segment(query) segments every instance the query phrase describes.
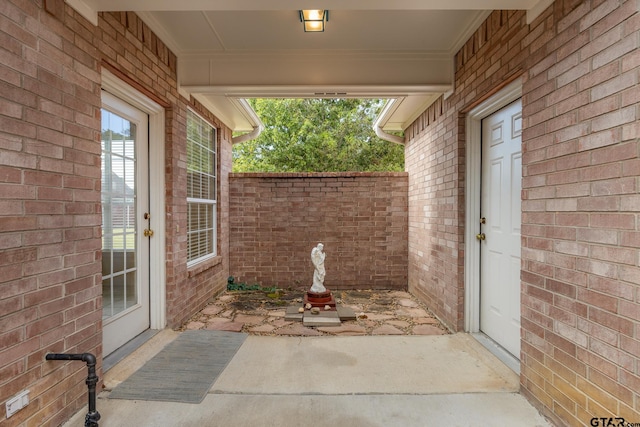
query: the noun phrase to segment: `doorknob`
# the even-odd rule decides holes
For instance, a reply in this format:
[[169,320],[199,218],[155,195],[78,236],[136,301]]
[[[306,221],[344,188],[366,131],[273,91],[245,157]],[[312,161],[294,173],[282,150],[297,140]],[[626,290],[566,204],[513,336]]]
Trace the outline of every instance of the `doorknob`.
[[482,241],[483,241],[487,238],[486,237],[485,233],[480,233],[476,235],[476,239]]
[[150,229],[145,229],[143,233],[145,237],[152,237],[154,233],[154,231]]

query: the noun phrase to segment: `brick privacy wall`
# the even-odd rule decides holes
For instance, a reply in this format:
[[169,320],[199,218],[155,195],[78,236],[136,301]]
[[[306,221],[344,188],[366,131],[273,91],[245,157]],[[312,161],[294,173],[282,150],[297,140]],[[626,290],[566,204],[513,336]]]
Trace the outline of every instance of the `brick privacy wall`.
[[[640,203],[637,178],[640,174],[638,104],[640,93],[637,88],[639,72],[638,28],[640,24],[637,1],[557,1],[528,27],[521,12],[494,12],[456,56],[456,91],[451,97],[431,107],[407,131],[406,165],[410,175],[409,289],[424,299],[448,324],[463,328],[463,264],[465,112],[491,94],[521,69],[523,73],[523,102],[522,329],[521,375],[522,393],[558,425],[587,426],[592,417],[623,417],[630,422],[640,421],[640,270],[637,263],[640,235],[637,214]],[[440,204],[449,204],[455,218],[450,224],[438,213]],[[430,212],[425,223],[416,216],[421,212]],[[453,187],[452,194],[444,192],[447,181]],[[445,267],[458,275],[447,277]],[[427,254],[436,262],[427,264]]]
[[[219,128],[219,156],[224,165],[220,173],[220,219],[228,222],[227,177],[231,162],[230,131],[193,100],[186,100],[178,95],[176,80],[176,58],[134,13],[101,13],[96,28],[60,0],[3,0],[0,6],[0,212],[0,426],[24,425],[57,426],[86,406],[86,366],[80,362],[44,362],[46,352],[91,353],[97,354],[100,377],[102,335],[101,268],[100,149],[101,67],[106,67],[166,108],[166,147],[167,309],[167,322],[170,327],[177,326],[203,306],[208,299],[224,288],[228,274],[228,264],[222,256],[191,269],[186,268],[186,159],[185,136],[186,109],[188,104]],[[5,401],[23,389],[30,389],[30,404],[9,419],[5,419]],[[219,236],[219,254],[228,252],[228,226],[221,222]]]
[[332,290],[351,289],[407,289],[407,175],[403,173],[290,173],[283,174],[235,173],[230,175],[230,272],[238,281],[285,288],[307,289],[311,286],[314,269],[310,257],[311,250],[320,242],[324,243],[326,256],[326,271],[325,286]]

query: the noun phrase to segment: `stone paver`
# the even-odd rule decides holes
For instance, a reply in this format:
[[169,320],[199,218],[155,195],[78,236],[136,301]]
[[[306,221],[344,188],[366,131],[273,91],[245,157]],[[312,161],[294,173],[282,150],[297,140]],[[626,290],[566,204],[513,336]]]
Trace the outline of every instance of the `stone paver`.
[[236,322],[225,322],[223,323],[211,323],[207,325],[206,329],[209,330],[227,331],[234,332],[241,332],[243,328],[244,324]]
[[428,317],[429,315],[426,311],[426,310],[419,308],[401,308],[395,311],[395,312],[397,316],[404,317],[418,318],[419,317]]
[[224,308],[222,306],[218,305],[209,305],[202,310],[202,314],[207,316],[216,315],[221,312]]
[[279,310],[280,311],[272,311],[268,312],[268,316],[271,317],[284,317],[286,313],[287,312],[283,311]]
[[402,335],[405,333],[392,325],[386,324],[377,328],[372,331],[372,335]]
[[266,320],[264,316],[256,316],[239,313],[235,315],[234,321],[251,325],[257,325],[261,324]]
[[202,329],[205,325],[204,323],[197,321],[193,321],[195,322],[190,322],[186,325],[186,329],[189,330],[195,330]]
[[214,318],[210,318],[207,323],[210,324],[214,324],[227,323],[231,322],[231,319],[227,318],[219,317],[212,317]]
[[279,319],[272,321],[270,324],[277,328],[281,328],[282,327],[287,326],[293,323],[294,322],[284,320],[283,319]]
[[416,308],[420,305],[415,301],[410,299],[399,299],[398,301],[398,305],[402,307]]
[[317,315],[309,314],[308,312],[304,314],[303,319],[303,325],[309,327],[337,326],[341,326],[341,321],[337,314],[337,312],[333,311],[329,311],[327,312],[322,312]]
[[388,296],[395,298],[413,299],[414,297],[410,293],[402,291],[393,291],[389,293]]
[[279,290],[280,299],[259,291],[229,291],[222,294],[184,324],[180,329],[184,330],[205,329],[242,332],[259,335],[282,335],[305,336],[330,335],[422,335],[445,334],[449,332],[426,309],[415,297],[404,291],[365,290],[353,291],[333,291],[339,308],[350,313],[339,325],[333,326],[320,324],[304,325],[302,321],[304,316],[298,312],[304,292],[292,290]]
[[400,320],[390,320],[386,322],[386,323],[394,326],[400,328],[405,328],[410,326],[410,323],[406,321]]
[[378,313],[366,312],[365,314],[369,320],[378,321],[382,321],[387,320],[394,319],[394,315],[388,314],[382,314]]

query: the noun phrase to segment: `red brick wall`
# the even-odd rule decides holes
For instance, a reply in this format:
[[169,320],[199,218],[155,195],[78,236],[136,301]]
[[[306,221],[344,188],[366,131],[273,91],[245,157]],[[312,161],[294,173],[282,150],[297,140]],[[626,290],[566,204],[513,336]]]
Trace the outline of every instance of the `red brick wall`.
[[312,285],[313,269],[310,258],[311,249],[320,242],[324,243],[326,256],[326,271],[325,286],[332,290],[345,289],[406,289],[407,273],[407,176],[403,173],[290,173],[286,174],[232,174],[230,178],[230,274],[240,281],[265,286],[307,289]]
[[211,124],[218,129],[218,198],[217,204],[218,224],[218,256],[191,267],[187,268],[187,210],[186,197],[187,193],[186,176],[186,110],[172,111],[172,134],[168,137],[172,142],[167,144],[167,220],[167,325],[174,328],[179,326],[201,308],[216,294],[225,289],[229,272],[228,260],[229,242],[229,213],[228,178],[232,164],[231,131],[196,102],[192,101],[191,107]]
[[637,2],[559,2],[537,21],[533,32],[542,53],[527,69],[523,110],[524,121],[523,146],[523,323],[524,327],[522,383],[526,392],[569,425],[586,425],[591,416],[619,416],[640,423],[640,291],[638,201],[639,149],[639,40],[640,16]]
[[[166,158],[167,308],[168,326],[177,326],[204,305],[207,300],[225,287],[229,266],[223,256],[228,250],[228,226],[221,222],[219,236],[220,257],[190,270],[186,268],[186,164],[185,131],[186,109],[189,104],[219,128],[220,159],[225,165],[220,172],[219,218],[228,221],[227,178],[231,162],[230,131],[195,102],[182,99],[177,92],[175,57],[134,13],[100,13],[98,27],[93,26],[60,0],[47,0],[47,13],[41,0],[3,0],[0,7],[0,424],[57,426],[75,412],[86,406],[86,366],[79,362],[44,362],[46,352],[95,353],[101,365],[102,322],[101,282],[100,149],[101,67],[106,67],[166,108]],[[25,389],[30,389],[30,404],[6,421],[4,412],[6,399]]]
[[454,330],[462,330],[464,326],[464,233],[465,211],[465,140],[464,113],[505,82],[521,73],[522,62],[529,54],[532,41],[523,30],[525,14],[519,11],[495,11],[482,25],[456,56],[455,92],[447,99],[440,98],[406,130],[405,168],[409,173],[409,290],[427,303],[438,317]]
[[[639,51],[638,31],[640,24],[637,2],[558,0],[529,26],[522,12],[494,12],[456,56],[456,93],[432,107],[407,130],[406,163],[410,178],[409,289],[423,298],[442,319],[460,330],[463,326],[465,113],[518,73],[523,72],[523,107],[522,326],[521,381],[523,394],[559,425],[588,426],[592,417],[620,416],[631,422],[640,421],[640,291],[638,203],[639,147],[638,105]],[[447,205],[452,219],[443,216],[442,204]],[[429,212],[425,222],[418,216],[423,212]]]
[[[79,26],[72,30],[42,10],[38,2],[23,0],[2,2],[0,8],[0,209],[0,421],[4,425],[57,425],[86,403],[86,365],[80,362],[62,364],[43,361],[47,352],[100,353],[101,339],[100,143],[100,110],[99,53],[90,46],[86,51],[70,42],[76,36],[80,45],[89,44],[93,37],[92,30]],[[31,404],[9,419],[5,420],[5,400],[23,389],[30,389]]]
[[[411,293],[421,298],[441,320],[454,330],[460,330],[462,326],[464,282],[463,273],[464,173],[462,141],[458,140],[457,118],[451,110],[447,116],[443,116],[441,98],[426,111],[406,134],[408,140],[405,151],[405,168],[409,173],[409,222],[408,287]],[[422,126],[424,130],[419,134],[417,128]]]

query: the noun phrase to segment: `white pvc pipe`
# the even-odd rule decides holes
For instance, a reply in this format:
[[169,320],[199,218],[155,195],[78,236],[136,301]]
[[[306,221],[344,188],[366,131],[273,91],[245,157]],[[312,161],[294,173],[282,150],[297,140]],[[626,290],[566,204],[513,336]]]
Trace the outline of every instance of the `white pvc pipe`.
[[232,145],[244,142],[257,138],[261,134],[264,129],[264,126],[260,119],[245,99],[238,99],[238,102],[243,106],[245,111],[250,115],[253,122],[257,123],[251,132],[237,136],[232,138]]
[[385,116],[390,110],[393,105],[396,101],[396,99],[389,99],[385,105],[382,111],[378,116],[373,126],[373,128],[377,136],[382,139],[391,142],[404,145],[405,143],[405,138],[385,132],[382,128],[381,125],[382,120]]

